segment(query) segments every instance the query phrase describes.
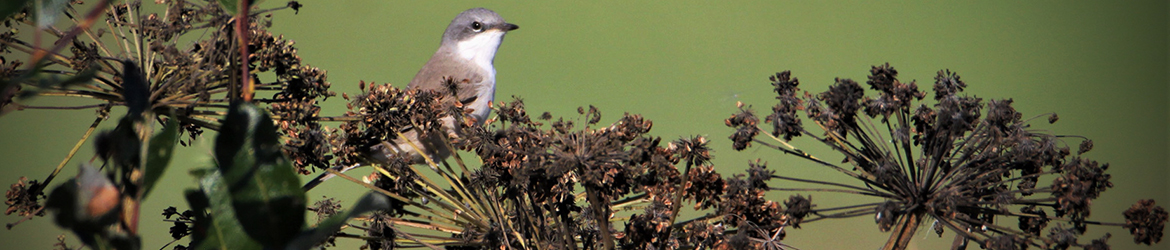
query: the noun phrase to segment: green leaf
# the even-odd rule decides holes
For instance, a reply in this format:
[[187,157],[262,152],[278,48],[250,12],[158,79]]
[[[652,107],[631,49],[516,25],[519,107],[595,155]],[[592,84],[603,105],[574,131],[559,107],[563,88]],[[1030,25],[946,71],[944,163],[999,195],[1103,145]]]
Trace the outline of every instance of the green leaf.
[[348,220],[361,215],[372,211],[390,209],[390,202],[389,198],[381,194],[369,192],[360,199],[350,210],[334,215],[323,221],[316,227],[303,232],[294,241],[290,243],[286,249],[293,250],[309,249],[322,242],[340,230],[342,226],[346,225]]
[[247,236],[244,232],[231,205],[231,196],[219,172],[212,170],[198,170],[191,173],[200,179],[200,190],[188,190],[185,195],[196,216],[195,232],[192,236],[192,245],[194,249],[261,249],[261,245]]
[[0,20],[6,19],[14,14],[19,13],[22,9],[26,7],[31,0],[7,0],[5,1],[0,1]]
[[284,156],[276,129],[269,115],[257,106],[246,102],[236,102],[231,105],[216,140],[215,151],[219,169],[229,187],[233,205],[245,232],[250,236],[269,248],[282,248],[297,235],[304,224],[304,216],[306,205],[305,193],[300,187],[300,180],[293,167],[291,161]]
[[[229,13],[234,15],[234,14],[238,13],[239,7],[239,0],[218,0],[219,4]],[[249,7],[258,4],[264,0],[250,0],[252,1],[244,0],[249,2]]]
[[95,140],[95,144],[98,154],[107,158],[115,166],[127,171],[138,168],[141,164],[141,147],[144,142],[139,140],[135,131],[135,127],[142,121],[133,115],[129,114],[120,119],[114,130],[109,131],[105,131],[99,134]]
[[177,144],[179,137],[179,120],[172,119],[167,122],[163,131],[153,137],[150,141],[147,153],[147,162],[144,175],[142,199],[145,199],[165,171],[173,155],[175,145]]

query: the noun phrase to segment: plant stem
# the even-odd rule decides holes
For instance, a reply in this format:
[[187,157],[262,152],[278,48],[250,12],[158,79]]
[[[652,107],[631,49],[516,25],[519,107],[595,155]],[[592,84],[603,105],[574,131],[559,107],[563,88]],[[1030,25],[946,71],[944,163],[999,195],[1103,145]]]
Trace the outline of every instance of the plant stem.
[[609,227],[608,215],[605,202],[599,197],[594,190],[586,185],[586,190],[588,202],[590,203],[594,214],[594,219],[600,232],[604,249],[609,250],[615,249],[614,241],[612,233]]
[[[77,142],[67,155],[62,161],[54,170],[44,181],[41,187],[47,187],[50,182],[59,174],[61,170],[73,157],[77,152],[82,145],[86,142],[96,128],[101,122],[105,120],[105,117],[97,117],[91,125],[86,131],[83,135],[81,139]],[[109,106],[106,106],[106,112],[108,112]]]
[[903,250],[907,248],[909,242],[913,237],[916,230],[923,217],[922,212],[911,212],[900,219],[897,226],[885,245],[882,249],[889,250]]

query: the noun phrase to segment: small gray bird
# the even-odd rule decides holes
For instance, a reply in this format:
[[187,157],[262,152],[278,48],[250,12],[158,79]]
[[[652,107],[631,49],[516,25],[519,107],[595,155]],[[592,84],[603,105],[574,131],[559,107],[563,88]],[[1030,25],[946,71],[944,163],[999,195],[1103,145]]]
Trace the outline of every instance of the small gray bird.
[[[519,28],[516,24],[508,23],[495,12],[482,8],[475,8],[464,11],[455,17],[444,32],[439,48],[408,85],[408,88],[416,88],[420,90],[445,90],[444,78],[450,78],[458,82],[452,102],[459,101],[465,109],[471,111],[467,116],[474,119],[476,126],[482,125],[487,119],[491,111],[490,104],[494,99],[496,70],[493,65],[494,57],[506,33]],[[447,158],[451,153],[445,145],[441,135],[436,133],[426,138],[420,138],[416,130],[408,130],[403,132],[404,137],[373,147],[371,158],[379,162],[388,162],[394,157],[406,155],[413,164],[425,164],[423,152],[433,160],[438,161]],[[440,118],[449,137],[457,137],[460,124],[453,116]],[[334,175],[325,173],[306,184],[303,190],[308,190]],[[358,165],[344,167],[338,170],[342,172],[361,166]],[[411,143],[423,151],[415,150]]]

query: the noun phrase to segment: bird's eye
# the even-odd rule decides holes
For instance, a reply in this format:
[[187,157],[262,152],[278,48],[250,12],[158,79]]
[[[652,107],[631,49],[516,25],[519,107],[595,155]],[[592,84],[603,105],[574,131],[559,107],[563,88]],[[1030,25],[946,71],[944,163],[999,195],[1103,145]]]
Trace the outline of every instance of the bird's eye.
[[479,22],[474,22],[471,24],[471,28],[475,31],[482,31],[483,27],[481,23]]

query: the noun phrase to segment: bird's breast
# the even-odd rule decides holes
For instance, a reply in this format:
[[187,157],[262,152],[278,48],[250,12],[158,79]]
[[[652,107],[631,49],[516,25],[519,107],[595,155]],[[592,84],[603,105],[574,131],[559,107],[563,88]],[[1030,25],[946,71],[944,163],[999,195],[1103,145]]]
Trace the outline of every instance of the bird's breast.
[[461,58],[472,62],[486,72],[488,79],[494,79],[495,71],[493,64],[494,56],[502,41],[504,32],[491,30],[474,36],[469,39],[456,43],[456,54]]

